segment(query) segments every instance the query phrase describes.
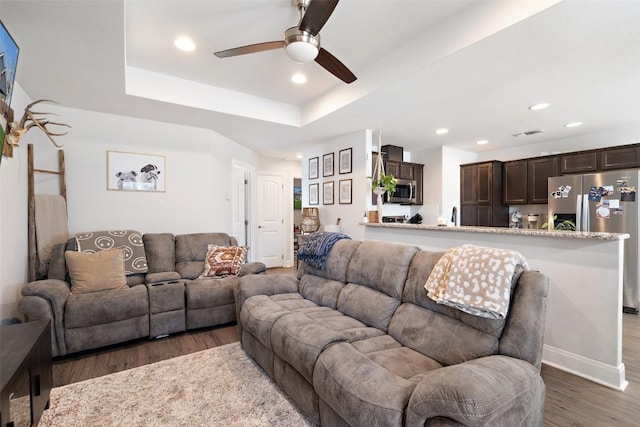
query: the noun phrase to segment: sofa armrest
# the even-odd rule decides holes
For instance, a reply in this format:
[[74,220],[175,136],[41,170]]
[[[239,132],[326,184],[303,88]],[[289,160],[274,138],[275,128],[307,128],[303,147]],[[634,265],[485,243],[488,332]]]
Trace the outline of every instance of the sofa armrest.
[[235,291],[235,297],[237,312],[239,314],[244,303],[249,298],[256,295],[272,295],[286,293],[294,293],[298,292],[298,285],[299,281],[294,277],[289,275],[272,275],[261,274],[257,275],[249,275],[240,278],[238,286]]
[[44,319],[51,319],[52,333],[52,341],[55,341],[52,350],[54,356],[66,354],[66,348],[64,330],[64,310],[67,299],[70,294],[70,285],[65,281],[54,279],[46,279],[28,283],[23,287],[21,292],[23,297],[19,305],[20,312],[25,315],[28,321]]
[[520,426],[538,426],[542,424],[545,394],[545,385],[537,369],[527,361],[500,355],[494,355],[430,371],[423,377],[411,396],[407,410],[407,425],[416,426],[424,426],[429,419],[437,417],[445,417],[465,425]]
[[259,274],[265,274],[267,269],[265,264],[261,262],[248,262],[250,263],[243,264],[238,273],[238,276],[243,277],[243,276]]

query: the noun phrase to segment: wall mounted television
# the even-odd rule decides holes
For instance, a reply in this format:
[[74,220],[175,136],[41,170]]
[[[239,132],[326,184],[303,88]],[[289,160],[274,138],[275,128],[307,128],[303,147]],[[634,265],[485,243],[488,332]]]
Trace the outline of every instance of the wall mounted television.
[[0,153],[4,153],[4,142],[9,116],[12,95],[14,84],[19,52],[19,48],[2,22],[0,20]]
[[7,112],[4,109],[10,107],[17,66],[19,52],[19,48],[7,30],[1,20],[0,22],[0,101],[3,104],[3,113]]

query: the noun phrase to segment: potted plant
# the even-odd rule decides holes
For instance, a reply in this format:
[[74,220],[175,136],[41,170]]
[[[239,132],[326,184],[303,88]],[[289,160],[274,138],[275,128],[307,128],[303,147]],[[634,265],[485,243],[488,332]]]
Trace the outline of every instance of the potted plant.
[[[371,184],[371,189],[377,196],[378,218],[378,222],[382,222],[382,197],[385,192],[394,193],[396,186],[396,180],[393,175],[385,173],[382,157],[382,152],[379,152],[373,172]],[[381,148],[381,134],[379,140],[379,145]]]
[[[570,220],[567,219],[562,221],[557,224],[555,224],[553,230],[564,231],[576,231],[576,226],[574,222]],[[557,220],[557,216],[555,215],[554,215],[551,222],[542,224],[542,229],[550,229],[550,224],[552,224]]]

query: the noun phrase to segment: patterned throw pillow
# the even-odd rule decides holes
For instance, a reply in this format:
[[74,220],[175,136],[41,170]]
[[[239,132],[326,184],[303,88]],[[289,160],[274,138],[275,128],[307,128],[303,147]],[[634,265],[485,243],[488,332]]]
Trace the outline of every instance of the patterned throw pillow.
[[103,231],[79,233],[76,234],[77,248],[78,252],[89,252],[93,253],[108,249],[122,248],[124,255],[124,267],[126,276],[141,273],[146,273],[148,269],[145,251],[141,234],[133,230],[113,230],[111,231]]
[[248,247],[224,246],[220,246],[213,244],[209,244],[204,263],[204,270],[198,278],[203,278],[230,275],[237,275],[246,258]]

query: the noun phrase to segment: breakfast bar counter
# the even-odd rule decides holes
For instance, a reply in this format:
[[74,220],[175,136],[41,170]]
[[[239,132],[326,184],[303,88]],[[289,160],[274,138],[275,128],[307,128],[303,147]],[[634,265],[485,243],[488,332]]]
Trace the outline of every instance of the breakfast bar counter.
[[622,356],[622,291],[624,248],[624,240],[630,238],[628,234],[618,233],[554,231],[488,227],[461,227],[398,223],[363,223],[365,239],[394,242],[416,245],[426,250],[441,251],[468,243],[474,245],[495,247],[519,251],[527,260],[531,269],[540,271],[550,278],[550,284],[543,355],[544,363],[616,389],[624,390],[627,384]]

